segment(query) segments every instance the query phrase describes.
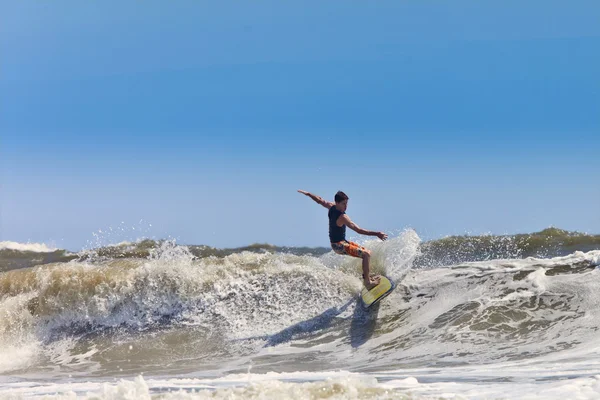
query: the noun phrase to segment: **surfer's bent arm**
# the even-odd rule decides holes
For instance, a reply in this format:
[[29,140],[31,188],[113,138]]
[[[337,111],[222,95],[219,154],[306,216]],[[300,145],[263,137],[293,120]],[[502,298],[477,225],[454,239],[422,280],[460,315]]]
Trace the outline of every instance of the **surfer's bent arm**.
[[298,190],[298,192],[307,196],[319,204],[328,209],[332,207],[335,203],[326,201],[319,196],[313,194],[302,190]]
[[381,232],[371,231],[363,229],[358,226],[350,219],[348,215],[344,214],[338,218],[338,225],[340,225],[340,221],[351,229],[360,234],[370,236],[376,236],[383,240],[387,240],[387,234]]

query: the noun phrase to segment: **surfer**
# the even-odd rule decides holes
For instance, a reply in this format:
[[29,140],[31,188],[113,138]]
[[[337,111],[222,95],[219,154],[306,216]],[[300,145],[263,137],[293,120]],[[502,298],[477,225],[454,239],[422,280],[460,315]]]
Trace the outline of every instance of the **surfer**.
[[386,240],[388,235],[383,232],[378,232],[362,229],[353,222],[346,213],[349,197],[341,191],[338,191],[334,197],[335,203],[326,201],[320,197],[303,190],[298,190],[298,192],[309,197],[319,204],[328,209],[329,223],[329,235],[332,249],[335,253],[343,255],[349,255],[353,257],[362,258],[363,278],[365,287],[369,290],[379,284],[380,280],[379,276],[370,276],[370,261],[371,251],[353,242],[347,241],[345,237],[346,226],[358,233],[363,235],[376,236],[382,240]]

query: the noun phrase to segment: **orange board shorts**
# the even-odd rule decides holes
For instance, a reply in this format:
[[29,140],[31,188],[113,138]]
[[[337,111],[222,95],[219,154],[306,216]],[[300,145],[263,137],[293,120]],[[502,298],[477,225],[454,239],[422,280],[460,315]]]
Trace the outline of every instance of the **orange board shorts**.
[[356,243],[347,241],[341,241],[339,242],[331,243],[331,247],[335,253],[343,255],[348,255],[359,258],[362,258],[363,254],[368,250]]

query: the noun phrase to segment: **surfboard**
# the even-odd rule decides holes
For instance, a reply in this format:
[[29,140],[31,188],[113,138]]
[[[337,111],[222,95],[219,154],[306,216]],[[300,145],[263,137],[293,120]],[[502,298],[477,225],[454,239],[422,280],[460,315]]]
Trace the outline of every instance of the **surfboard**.
[[376,304],[388,295],[394,290],[395,286],[394,282],[385,276],[381,275],[379,284],[370,290],[363,287],[361,294],[361,298],[363,305],[363,307],[368,308]]

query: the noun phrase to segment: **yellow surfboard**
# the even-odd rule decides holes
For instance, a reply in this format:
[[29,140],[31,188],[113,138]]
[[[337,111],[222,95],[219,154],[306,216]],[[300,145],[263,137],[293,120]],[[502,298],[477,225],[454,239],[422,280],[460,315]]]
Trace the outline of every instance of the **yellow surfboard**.
[[396,285],[386,277],[382,275],[380,278],[380,283],[375,287],[368,291],[364,286],[361,292],[361,297],[364,307],[368,308],[375,304],[376,304],[393,291]]

